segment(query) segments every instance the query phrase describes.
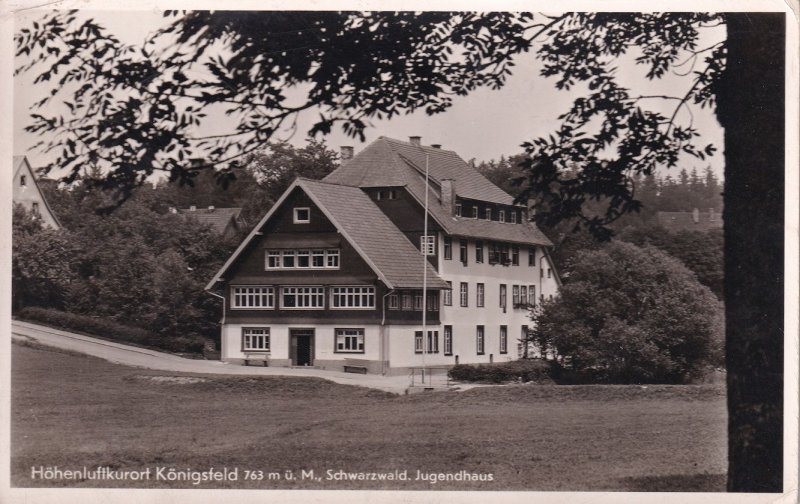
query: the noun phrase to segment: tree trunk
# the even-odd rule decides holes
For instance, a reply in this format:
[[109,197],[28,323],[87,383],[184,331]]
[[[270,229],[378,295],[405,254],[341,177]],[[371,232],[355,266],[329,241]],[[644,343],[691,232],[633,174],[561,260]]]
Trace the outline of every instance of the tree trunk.
[[784,289],[783,271],[784,249],[784,74],[785,17],[783,13],[738,13],[727,15],[728,51],[726,70],[717,93],[717,115],[725,131],[725,180],[724,197],[726,346],[729,428],[729,461],[728,490],[735,492],[781,492],[783,476],[783,343]]

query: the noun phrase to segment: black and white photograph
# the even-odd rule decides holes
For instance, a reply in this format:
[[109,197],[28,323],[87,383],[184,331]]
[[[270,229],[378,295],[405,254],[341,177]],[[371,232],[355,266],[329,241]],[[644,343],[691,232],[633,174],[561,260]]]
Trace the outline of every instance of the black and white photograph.
[[276,4],[60,2],[42,5],[20,2],[3,7],[4,128],[0,133],[5,171],[4,323],[2,444],[3,502],[481,502],[569,502],[579,495],[604,501],[793,502],[797,501],[798,17],[787,3],[765,2],[726,7],[722,2],[643,6],[516,4]]

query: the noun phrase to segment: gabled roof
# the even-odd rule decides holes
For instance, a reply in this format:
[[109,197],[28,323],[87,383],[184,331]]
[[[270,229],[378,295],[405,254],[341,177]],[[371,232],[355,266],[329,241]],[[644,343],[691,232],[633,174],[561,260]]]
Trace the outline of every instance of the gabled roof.
[[60,229],[61,225],[57,217],[50,207],[44,194],[38,184],[36,175],[25,155],[16,155],[12,157],[13,175],[12,180],[17,180],[17,176],[22,169],[26,170],[30,175],[33,185],[36,189],[44,205],[46,210],[55,223],[55,229]]
[[407,185],[424,173],[427,155],[429,159],[429,175],[434,185],[438,187],[442,179],[451,179],[455,181],[456,192],[459,197],[507,205],[513,204],[513,197],[492,183],[453,151],[414,144],[381,136],[347,162],[322,180],[328,182],[363,187],[398,186]]
[[[299,188],[305,192],[389,288],[395,289],[408,288],[421,288],[423,284],[423,259],[419,251],[360,188],[303,179],[297,179],[286,191],[237,249],[205,288],[210,290],[221,278],[294,189]],[[427,270],[427,287],[433,289],[447,288],[447,284],[439,276],[429,263],[424,263]]]
[[188,209],[177,209],[178,213],[187,217],[196,219],[199,223],[210,226],[217,234],[223,234],[233,219],[237,223],[241,212],[241,208],[199,208],[194,210]]
[[452,215],[451,209],[441,206],[441,180],[452,179],[458,197],[512,206],[514,198],[491,182],[452,151],[413,144],[384,137],[379,138],[322,180],[326,182],[362,187],[404,186],[422,205],[425,198],[424,172],[427,154],[430,183],[429,188],[429,210],[433,218],[448,234],[481,239],[550,246],[552,242],[531,222],[515,224],[485,221]]

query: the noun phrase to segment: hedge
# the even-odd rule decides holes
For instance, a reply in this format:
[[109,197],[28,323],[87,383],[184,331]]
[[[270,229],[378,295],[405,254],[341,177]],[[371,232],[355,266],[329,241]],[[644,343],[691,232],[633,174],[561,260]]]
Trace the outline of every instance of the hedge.
[[458,381],[488,383],[528,382],[541,383],[551,383],[550,364],[542,359],[520,359],[513,361],[501,363],[471,365],[467,364],[457,365],[450,369],[448,374],[451,379]]
[[16,316],[20,319],[42,323],[49,326],[62,329],[76,331],[117,341],[122,341],[179,353],[202,353],[205,343],[204,339],[198,335],[192,335],[173,337],[160,336],[140,328],[128,326],[104,319],[50,309],[35,307],[27,307],[20,310]]

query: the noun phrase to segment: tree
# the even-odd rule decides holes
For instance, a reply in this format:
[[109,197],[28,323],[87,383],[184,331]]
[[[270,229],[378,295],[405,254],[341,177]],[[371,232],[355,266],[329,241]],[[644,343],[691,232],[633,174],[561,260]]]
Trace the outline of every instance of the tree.
[[[454,98],[484,86],[501,87],[511,70],[515,56],[533,47],[560,90],[584,84],[589,94],[575,99],[554,135],[526,142],[529,195],[538,198],[537,222],[553,225],[570,218],[603,240],[611,236],[609,225],[622,215],[642,209],[630,182],[636,174],[649,175],[658,165],[675,166],[682,152],[701,159],[714,153],[714,146],[700,145],[692,122],[679,122],[678,112],[693,105],[714,107],[725,130],[726,186],[725,200],[726,282],[735,287],[726,290],[728,370],[730,409],[730,491],[780,491],[782,487],[782,291],[783,217],[783,151],[785,14],[744,14],[652,13],[648,14],[576,13],[553,16],[522,13],[279,13],[192,12],[181,15],[140,48],[124,47],[92,21],[79,22],[74,13],[56,13],[16,35],[17,55],[30,57],[20,71],[48,62],[36,82],[53,81],[53,94],[42,105],[66,92],[73,113],[66,118],[35,115],[29,130],[54,136],[50,146],[61,150],[55,165],[72,170],[68,180],[79,178],[83,166],[103,162],[109,170],[99,184],[124,196],[156,170],[166,171],[174,181],[213,163],[227,170],[231,162],[265,146],[275,130],[303,110],[319,106],[323,112],[309,133],[326,133],[337,123],[354,136],[361,135],[370,117],[391,117],[421,108],[431,115],[447,109]],[[685,96],[650,96],[633,94],[615,80],[614,63],[627,55],[642,65],[648,78],[658,78],[687,62],[702,62],[701,68],[690,73],[692,84]],[[210,107],[223,105],[244,117],[233,133],[212,138],[198,138],[192,131]],[[725,23],[728,39],[708,47],[697,47],[700,29]],[[307,84],[307,101],[291,106],[283,89]],[[676,104],[668,117],[644,106],[652,98]],[[562,182],[561,175],[568,162],[578,166],[579,176]],[[208,165],[187,166],[200,149],[207,154]],[[600,200],[607,205],[602,212],[588,204]],[[210,52],[224,46],[225,58]],[[197,67],[208,69],[204,74],[191,73]],[[156,45],[158,39],[177,42]],[[169,47],[157,54],[152,47]]]
[[707,288],[698,283],[693,274],[677,260],[652,247],[641,248],[624,242],[614,242],[598,250],[586,251],[579,255],[568,279],[553,302],[546,302],[538,315],[534,334],[541,347],[553,350],[558,365],[575,379],[616,383],[685,383],[700,375],[709,364],[721,362],[723,334],[722,309],[719,302]]

